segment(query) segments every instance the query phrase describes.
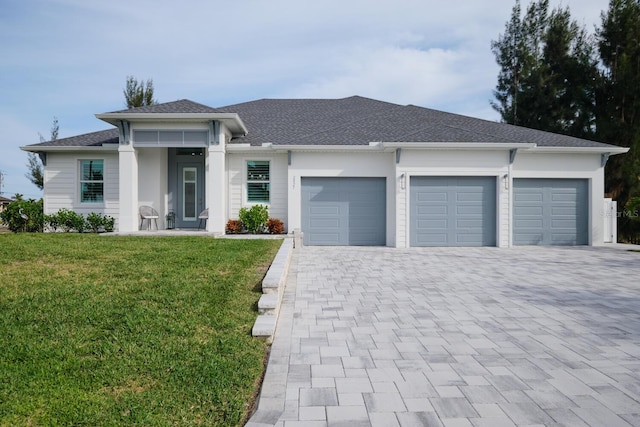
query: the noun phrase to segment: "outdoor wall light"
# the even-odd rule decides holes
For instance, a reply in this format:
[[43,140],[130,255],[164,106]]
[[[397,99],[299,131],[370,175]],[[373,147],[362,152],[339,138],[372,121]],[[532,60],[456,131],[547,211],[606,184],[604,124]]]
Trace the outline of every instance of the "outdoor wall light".
[[509,186],[508,174],[504,174],[502,178],[503,178],[504,186],[505,190],[508,190]]
[[400,185],[403,190],[406,188],[406,174],[404,173],[403,172],[400,176]]

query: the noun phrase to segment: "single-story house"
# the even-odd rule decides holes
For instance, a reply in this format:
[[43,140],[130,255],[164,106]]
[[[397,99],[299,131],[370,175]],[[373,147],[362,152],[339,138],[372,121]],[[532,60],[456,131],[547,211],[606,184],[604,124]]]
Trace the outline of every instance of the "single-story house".
[[401,105],[355,96],[342,99],[265,99],[216,108],[184,100],[95,115],[111,125],[112,129],[21,147],[27,151],[39,153],[44,165],[44,208],[46,214],[65,208],[81,213],[97,212],[114,217],[119,232],[134,232],[140,228],[139,206],[147,205],[159,211],[159,228],[165,227],[165,216],[174,212],[176,228],[197,228],[199,212],[208,207],[207,232],[224,234],[227,220],[238,218],[239,209],[257,204],[268,205],[270,215],[283,221],[288,231],[301,230],[306,245],[384,245],[393,247],[432,246],[593,245],[603,244],[604,167],[609,156],[626,152],[625,148],[582,139],[453,114],[411,105]]

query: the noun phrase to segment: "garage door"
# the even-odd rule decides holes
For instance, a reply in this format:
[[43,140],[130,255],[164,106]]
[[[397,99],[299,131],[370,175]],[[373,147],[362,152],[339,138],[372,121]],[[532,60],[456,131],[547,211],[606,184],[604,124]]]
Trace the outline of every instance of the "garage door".
[[496,246],[496,177],[411,177],[410,184],[410,246]]
[[353,245],[357,246],[386,245],[386,178],[302,178],[302,230],[304,234],[304,243],[308,245],[335,245],[342,246]]
[[576,179],[513,179],[513,245],[588,245],[588,180]]

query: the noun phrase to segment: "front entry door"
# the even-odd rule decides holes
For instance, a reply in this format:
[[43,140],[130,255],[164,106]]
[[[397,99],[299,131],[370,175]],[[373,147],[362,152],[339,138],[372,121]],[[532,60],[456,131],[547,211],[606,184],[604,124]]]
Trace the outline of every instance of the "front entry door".
[[178,162],[177,173],[177,205],[175,210],[176,216],[176,226],[179,228],[198,228],[198,218],[199,214],[204,208],[204,165],[200,162]]

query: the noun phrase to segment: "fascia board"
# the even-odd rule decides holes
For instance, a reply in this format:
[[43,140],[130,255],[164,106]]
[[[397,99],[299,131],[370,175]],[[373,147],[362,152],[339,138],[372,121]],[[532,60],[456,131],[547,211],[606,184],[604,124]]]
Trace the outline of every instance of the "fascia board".
[[470,149],[499,150],[522,149],[530,149],[538,146],[534,143],[497,143],[475,142],[380,142],[379,144],[386,148],[395,149],[395,148],[416,149]]
[[36,146],[23,146],[19,148],[24,151],[37,153],[38,152],[67,152],[90,151],[118,151],[119,144],[106,144],[102,146]]
[[604,153],[608,153],[612,155],[623,154],[629,151],[629,148],[623,147],[614,146],[602,147],[539,147],[539,146],[534,149],[530,150],[530,152],[541,153],[583,153],[587,154],[590,153],[597,154]]
[[126,120],[132,122],[176,121],[189,122],[204,122],[212,120],[218,120],[223,122],[231,129],[238,130],[237,134],[247,135],[248,131],[245,125],[237,113],[103,113],[99,114],[95,114],[95,117],[116,126],[120,120]]

